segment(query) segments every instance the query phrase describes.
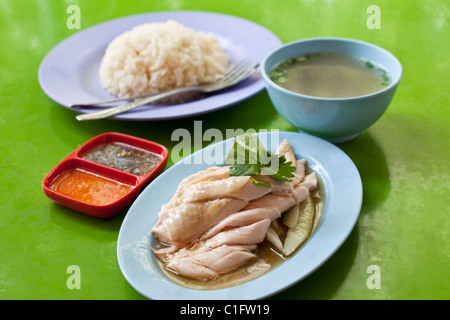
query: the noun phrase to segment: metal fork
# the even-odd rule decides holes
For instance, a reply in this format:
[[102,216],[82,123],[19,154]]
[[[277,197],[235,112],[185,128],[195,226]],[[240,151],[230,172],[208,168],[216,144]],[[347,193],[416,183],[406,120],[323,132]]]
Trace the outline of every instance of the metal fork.
[[110,117],[130,110],[149,103],[177,94],[185,92],[192,91],[207,93],[219,91],[237,84],[246,79],[259,67],[259,63],[252,63],[249,59],[245,59],[231,66],[220,81],[213,83],[196,86],[180,88],[146,97],[130,103],[110,108],[96,112],[78,115],[76,117],[77,120],[82,121],[102,119]]
[[154,93],[150,94],[147,94],[129,97],[119,98],[115,98],[99,101],[92,102],[78,103],[72,104],[68,107],[73,109],[82,107],[83,108],[90,108],[88,107],[97,108],[109,108],[114,107],[106,104],[108,104],[123,101],[136,101],[140,99],[148,97],[153,96],[158,93]]

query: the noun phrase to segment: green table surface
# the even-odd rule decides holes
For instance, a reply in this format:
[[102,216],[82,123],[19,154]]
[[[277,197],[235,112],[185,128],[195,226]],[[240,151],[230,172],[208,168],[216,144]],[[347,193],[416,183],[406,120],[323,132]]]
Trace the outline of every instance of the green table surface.
[[[177,10],[196,10],[217,12],[238,16],[258,23],[274,32],[283,43],[310,37],[347,37],[367,41],[385,48],[398,57],[404,68],[403,78],[391,105],[379,121],[354,140],[337,145],[355,162],[362,178],[364,199],[358,222],[346,241],[330,259],[306,279],[270,298],[273,299],[450,299],[449,141],[450,115],[449,95],[450,53],[450,3],[444,0],[378,1],[287,0],[273,1],[265,0],[213,1],[205,0],[141,1],[0,0],[0,178],[0,214],[0,299],[146,299],[128,284],[118,265],[116,250],[118,234],[127,210],[109,220],[99,220],[65,208],[50,201],[41,190],[41,180],[56,164],[82,143],[103,132],[116,131],[159,142],[171,149],[178,143],[169,137],[176,128],[185,128],[193,132],[193,121],[202,121],[203,129],[217,128],[225,132],[226,128],[296,130],[276,113],[265,90],[233,106],[212,113],[185,119],[156,122],[135,122],[104,120],[92,122],[77,122],[75,113],[60,106],[45,95],[38,82],[37,71],[44,56],[60,41],[80,31],[67,28],[68,6],[74,4],[81,10],[81,29],[115,18],[142,13]],[[369,29],[367,9],[371,4],[380,7],[381,29]],[[71,288],[67,284],[71,264],[80,267],[80,288]],[[374,265],[379,287],[371,287],[373,273]]]

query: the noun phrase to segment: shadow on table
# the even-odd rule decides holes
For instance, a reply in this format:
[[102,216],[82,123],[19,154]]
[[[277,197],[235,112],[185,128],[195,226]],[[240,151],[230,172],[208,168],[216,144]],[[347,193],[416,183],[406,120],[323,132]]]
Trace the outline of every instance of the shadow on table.
[[[382,204],[387,197],[391,188],[388,167],[382,149],[368,132],[364,132],[357,138],[351,141],[336,145],[350,157],[357,167],[361,177],[363,188],[363,201],[360,216],[367,215],[373,213],[376,208]],[[311,300],[318,299],[322,300],[333,299],[335,294],[347,277],[349,272],[354,265],[357,254],[360,239],[358,222],[355,227],[345,242],[332,257],[311,275],[297,284],[270,298],[273,299],[300,299]],[[363,259],[368,257],[360,257]],[[362,278],[366,275],[361,275]]]
[[313,273],[302,281],[278,294],[271,297],[270,299],[277,300],[323,300],[332,299],[334,294],[338,290],[352,266],[356,256],[358,244],[358,227],[356,226],[342,246],[329,260]]
[[360,174],[363,187],[363,210],[360,212],[364,213],[378,207],[387,197],[391,189],[390,180],[390,176],[386,160],[383,151],[369,132],[363,132],[361,136],[349,142],[336,145],[350,157],[355,164]]
[[107,242],[116,240],[124,218],[128,209],[121,212],[115,216],[108,219],[101,219],[89,216],[84,214],[64,207],[58,204],[54,203],[49,207],[49,214],[52,222],[59,227],[66,230],[71,233],[75,233],[99,242]]

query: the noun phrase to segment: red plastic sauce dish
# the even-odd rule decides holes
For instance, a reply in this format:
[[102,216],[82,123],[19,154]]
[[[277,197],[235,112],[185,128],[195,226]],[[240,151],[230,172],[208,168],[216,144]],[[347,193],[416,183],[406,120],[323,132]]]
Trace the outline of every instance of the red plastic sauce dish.
[[164,170],[167,164],[169,152],[166,147],[155,142],[116,132],[108,132],[96,136],[73,151],[49,172],[42,181],[42,188],[47,197],[57,203],[71,209],[94,217],[107,219],[116,215],[131,205],[143,189],[147,185]]

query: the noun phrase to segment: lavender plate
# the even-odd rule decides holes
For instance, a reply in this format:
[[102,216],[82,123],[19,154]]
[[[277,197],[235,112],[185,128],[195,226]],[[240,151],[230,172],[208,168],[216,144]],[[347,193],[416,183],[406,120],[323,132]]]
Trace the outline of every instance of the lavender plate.
[[[213,33],[230,56],[231,62],[235,62],[245,57],[249,57],[255,62],[261,62],[267,54],[282,45],[281,41],[269,30],[253,22],[238,17],[217,13],[193,11],[173,11],[142,14],[111,20],[83,30],[64,40],[51,50],[44,58],[39,68],[38,77],[41,88],[54,101],[67,108],[72,104],[76,103],[97,101],[114,98],[104,90],[99,81],[98,70],[105,50],[109,42],[123,32],[143,23],[154,22],[164,22],[171,19],[196,30]],[[258,72],[245,81],[223,92],[190,102],[169,106],[147,105],[126,113],[118,115],[112,118],[119,120],[160,120],[180,118],[211,112],[234,104],[248,98],[264,89],[265,85],[262,78]],[[96,108],[80,108],[75,111],[86,113],[100,110]]]

